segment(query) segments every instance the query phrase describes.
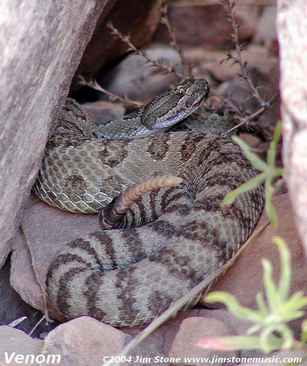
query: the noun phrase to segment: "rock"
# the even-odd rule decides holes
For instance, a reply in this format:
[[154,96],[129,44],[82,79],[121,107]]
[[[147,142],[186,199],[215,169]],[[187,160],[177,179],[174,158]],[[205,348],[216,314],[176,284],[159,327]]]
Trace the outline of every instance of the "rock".
[[275,41],[276,41],[277,37],[276,24],[276,20],[277,10],[276,6],[269,6],[265,7],[261,16],[259,22],[257,29],[257,32],[255,36],[255,42],[260,43],[262,43],[268,47],[270,47],[271,43]]
[[[177,313],[176,317],[169,320],[165,323],[151,335],[143,340],[138,347],[143,353],[154,347],[159,353],[158,360],[164,363],[168,362],[173,365],[177,357],[177,364],[183,365],[185,354],[189,357],[195,355],[199,357],[203,357],[203,363],[205,357],[213,358],[214,355],[219,356],[223,356],[223,354],[218,352],[212,353],[205,351],[197,346],[198,341],[206,336],[213,337],[224,335],[240,335],[244,333],[250,323],[238,319],[228,312],[222,309],[199,309],[199,308]],[[123,330],[134,337],[138,333],[142,330],[138,328],[127,329]],[[230,356],[237,354],[233,352],[226,355]],[[132,352],[135,354],[138,352]]]
[[[42,317],[42,313],[34,309],[21,299],[19,295],[14,290],[10,284],[9,280],[10,268],[10,261],[8,260],[4,267],[0,271],[0,325],[6,325],[17,322],[15,328],[22,330],[28,333],[33,329]],[[50,328],[55,324],[48,324],[47,326],[45,322],[41,322],[34,332],[34,336],[40,336],[41,333],[51,329]]]
[[293,205],[295,218],[298,229],[304,245],[306,256],[307,250],[307,216],[305,208],[307,205],[307,154],[305,146],[307,138],[307,90],[306,79],[307,59],[302,57],[307,49],[306,39],[307,25],[307,10],[305,1],[298,1],[294,2],[287,0],[280,0],[278,4],[277,27],[278,39],[280,46],[281,64],[280,62],[281,81],[280,86],[282,102],[282,120],[284,121],[283,136],[283,155],[286,173],[285,178],[288,184],[291,201]]
[[[82,317],[68,322],[59,326],[53,331],[49,333],[45,340],[45,348],[48,353],[55,354],[62,354],[62,365],[96,365],[108,361],[112,356],[116,356],[121,352],[123,348],[132,338],[128,333],[137,334],[140,329],[129,330],[129,332],[122,331],[111,326],[100,322],[90,317]],[[163,348],[164,340],[159,332],[147,338],[128,355],[122,358],[123,362],[120,364],[128,365],[133,363],[136,366],[145,364],[147,360],[152,360],[156,357],[164,357]],[[156,360],[155,365],[169,365],[167,363]]]
[[81,74],[95,76],[102,67],[117,59],[131,50],[129,46],[117,37],[113,35],[109,28],[107,27],[107,23],[111,23],[125,36],[129,35],[131,41],[138,49],[149,42],[159,23],[160,15],[161,0],[149,0],[145,1],[129,0],[129,7],[125,1],[116,1],[109,4],[108,11],[103,13],[98,21],[94,34],[87,47],[79,67],[77,74]]
[[[228,311],[224,309],[207,309],[197,308],[189,311],[185,314],[183,314],[186,318],[189,317],[203,318],[213,320],[215,320],[220,323],[224,324],[224,326],[227,329],[228,335],[240,335],[244,334],[250,325],[250,322],[240,319],[235,316]],[[212,326],[211,330],[208,330],[209,336],[215,337],[219,335]],[[210,324],[215,324],[213,323],[207,323]]]
[[[240,68],[238,64],[233,65],[231,61],[227,62],[222,62],[226,57],[225,51],[210,50],[206,50],[195,47],[184,50],[184,57],[188,63],[193,63],[194,65],[193,72],[199,73],[201,71],[211,74],[218,82],[227,81],[234,79],[237,79],[240,72]],[[278,61],[276,57],[269,54],[268,50],[263,46],[251,45],[243,51],[244,59],[247,63],[250,69],[256,69],[262,73],[268,75],[276,68]]]
[[[273,96],[275,96],[275,102],[263,113],[257,118],[250,121],[246,127],[251,128],[265,140],[270,141],[272,138],[275,127],[277,122],[280,118],[280,103],[278,83],[278,74],[277,63],[274,68],[268,73],[263,73],[257,68],[249,68],[249,74],[253,83],[258,89],[262,98],[266,101],[270,101]],[[246,82],[239,78],[237,78],[221,84],[217,90],[217,94],[223,95],[230,105],[232,105],[244,112],[246,116],[253,114],[260,109],[260,105],[257,99],[253,96],[252,92]]]
[[196,345],[204,337],[232,335],[229,330],[221,321],[215,319],[200,317],[188,317],[180,325],[178,331],[174,336],[173,342],[169,354],[172,357],[177,357],[180,364],[187,365],[191,364],[196,365],[208,365],[212,364],[206,358],[213,359],[214,356],[219,357],[231,357],[237,354],[234,352],[226,352],[228,353],[206,350]]
[[35,265],[33,268],[31,262],[32,262],[30,250],[31,249],[31,245],[28,246],[28,242],[24,235],[19,232],[15,239],[13,249],[11,260],[11,272],[10,281],[12,286],[25,302],[32,306],[33,308],[38,309],[44,312],[44,302],[42,294],[42,289],[37,279],[35,272]]
[[[173,364],[170,362],[168,362],[168,357],[164,350],[165,339],[162,333],[156,332],[155,333],[146,338],[141,344],[136,347],[129,353],[130,359],[136,366],[142,366],[147,363],[148,364],[153,364],[159,366],[167,365],[166,366]],[[131,364],[131,362],[126,362],[127,365]]]
[[[153,64],[147,61],[142,55],[136,54],[131,54],[122,61],[110,71],[102,74],[98,79],[99,83],[106,89],[116,95],[129,98],[134,100],[145,101],[154,97],[158,94],[168,89],[171,84],[178,80],[178,76],[174,73],[168,73],[163,71]],[[178,74],[183,74],[183,69],[178,52],[170,47],[163,45],[155,44],[148,47],[143,50],[146,56],[151,60],[170,68],[174,68]]]
[[1,116],[0,127],[1,131],[0,166],[0,194],[1,198],[0,207],[1,212],[0,221],[0,265],[2,265],[11,247],[9,242],[14,236],[21,217],[21,209],[28,195],[39,168],[47,138],[49,126],[56,115],[57,110],[67,95],[71,79],[79,63],[82,54],[95,26],[97,18],[111,0],[99,1],[94,0],[86,2],[79,0],[74,1],[64,0],[59,3],[49,0],[43,2],[36,0],[29,2],[24,0],[16,2],[6,1],[0,3],[1,24],[0,31],[0,41],[3,46],[0,61],[0,84]]
[[119,353],[130,338],[129,336],[114,328],[89,317],[82,317],[68,322],[57,327],[56,329],[49,333],[44,342],[44,348],[47,353],[52,354],[61,354],[61,366],[69,365],[92,366],[101,365],[112,357]]
[[[6,326],[0,326],[0,365],[14,365],[27,364],[25,361],[27,356],[30,362],[31,358],[42,354],[43,341],[35,339],[33,339],[22,331]],[[32,362],[33,365],[37,363]],[[43,360],[42,356],[40,360]]]
[[[190,5],[186,2],[182,5],[174,3],[170,4],[168,13],[170,22],[175,31],[176,39],[179,45],[184,48],[196,46],[200,46],[203,48],[232,48],[231,31],[231,26],[226,16],[223,6],[220,4],[208,4]],[[252,38],[256,30],[258,18],[258,14],[257,7],[253,6],[236,6],[236,19],[240,26],[239,31],[240,42],[244,42]],[[167,42],[170,38],[165,26],[161,25],[155,39]]]
[[28,315],[29,306],[21,300],[19,295],[14,291],[10,285],[9,280],[9,276],[10,266],[9,259],[4,266],[0,270],[0,324],[7,324],[11,322],[20,317]]
[[87,233],[99,229],[97,215],[70,214],[51,207],[41,202],[30,205],[25,212],[22,226],[24,235],[19,235],[15,238],[14,249],[14,253],[12,257],[12,262],[11,283],[14,288],[27,303],[43,312],[45,311],[42,290],[45,290],[45,285],[47,270],[51,262],[58,250],[60,250],[65,243],[75,238],[86,235]]

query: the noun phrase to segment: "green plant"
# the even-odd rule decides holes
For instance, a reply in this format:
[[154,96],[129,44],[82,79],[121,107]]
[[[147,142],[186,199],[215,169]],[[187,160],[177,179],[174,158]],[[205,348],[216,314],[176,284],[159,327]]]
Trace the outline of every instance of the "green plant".
[[[242,306],[233,295],[225,292],[211,292],[206,298],[206,302],[211,303],[221,302],[225,304],[229,311],[237,317],[248,321],[252,323],[245,336],[239,336],[212,338],[203,339],[199,342],[199,346],[206,348],[211,348],[227,350],[248,349],[259,349],[267,353],[279,349],[289,349],[299,345],[301,343],[295,340],[293,333],[288,324],[291,321],[303,317],[304,313],[303,309],[307,304],[307,298],[302,291],[297,292],[290,296],[289,292],[292,275],[289,250],[281,237],[275,237],[273,240],[277,246],[280,254],[280,278],[278,284],[274,283],[272,265],[267,259],[263,259],[262,263],[263,267],[263,278],[264,292],[259,292],[256,297],[258,309],[252,309]],[[307,324],[305,320],[303,323],[302,341],[307,341]]]
[[236,189],[228,193],[223,200],[223,204],[226,205],[232,204],[239,195],[250,190],[254,189],[258,186],[264,183],[265,189],[265,210],[273,226],[277,226],[277,216],[276,211],[272,203],[272,197],[274,189],[273,185],[276,179],[283,175],[283,169],[276,166],[276,158],[277,148],[281,135],[281,123],[279,122],[275,128],[274,135],[267,154],[267,161],[265,162],[259,158],[256,154],[252,152],[250,146],[236,136],[232,138],[241,148],[244,154],[254,168],[262,172]]

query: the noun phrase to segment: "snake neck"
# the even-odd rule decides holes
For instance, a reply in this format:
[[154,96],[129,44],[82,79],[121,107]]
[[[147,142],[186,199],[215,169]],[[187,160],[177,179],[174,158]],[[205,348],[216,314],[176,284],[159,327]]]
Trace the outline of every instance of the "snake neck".
[[156,97],[138,110],[120,119],[110,121],[104,125],[99,126],[95,134],[96,138],[101,139],[128,139],[148,136],[171,127],[183,120],[199,109],[203,101],[208,97],[209,91],[209,86],[207,81],[203,79],[186,79],[181,82],[174,88]]

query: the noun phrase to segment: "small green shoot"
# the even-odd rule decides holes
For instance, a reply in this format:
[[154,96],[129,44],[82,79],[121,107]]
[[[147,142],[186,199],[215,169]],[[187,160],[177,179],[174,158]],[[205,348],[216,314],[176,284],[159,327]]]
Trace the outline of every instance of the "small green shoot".
[[279,122],[275,128],[274,135],[267,154],[267,161],[265,162],[260,159],[256,154],[252,152],[250,146],[237,137],[233,137],[233,139],[241,148],[244,154],[254,168],[260,171],[261,173],[227,194],[224,199],[222,204],[227,205],[232,204],[239,195],[246,192],[254,189],[263,183],[265,187],[265,210],[273,226],[277,227],[277,216],[276,211],[272,203],[272,198],[274,189],[273,186],[275,180],[283,175],[283,169],[275,166],[276,158],[277,148],[281,135],[281,123]]
[[305,344],[307,344],[307,321],[306,319],[302,322],[302,326],[301,329],[302,327],[301,336],[301,342]]
[[[237,317],[248,321],[252,323],[245,336],[241,336],[209,338],[200,341],[198,345],[204,348],[213,348],[222,350],[253,349],[259,349],[266,353],[281,349],[289,349],[298,343],[294,338],[293,333],[287,323],[295,319],[303,317],[304,313],[303,309],[307,304],[307,298],[301,291],[289,296],[291,277],[291,270],[290,253],[283,239],[277,236],[273,240],[278,248],[280,256],[280,278],[277,284],[274,281],[272,274],[273,270],[272,265],[268,260],[263,259],[263,276],[264,292],[259,292],[256,297],[257,305],[258,309],[252,309],[242,306],[233,295],[225,292],[211,292],[206,298],[206,302],[211,303],[221,302],[226,305],[229,311]],[[304,322],[302,339],[307,340],[307,324]]]

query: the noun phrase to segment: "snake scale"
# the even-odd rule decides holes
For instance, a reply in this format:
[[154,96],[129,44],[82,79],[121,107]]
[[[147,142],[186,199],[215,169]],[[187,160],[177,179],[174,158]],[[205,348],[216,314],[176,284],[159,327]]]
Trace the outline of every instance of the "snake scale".
[[98,213],[102,229],[67,243],[51,263],[47,277],[48,306],[53,317],[62,321],[85,315],[91,316],[114,326],[129,326],[142,325],[152,320],[206,277],[216,272],[228,262],[252,233],[263,209],[263,188],[259,187],[239,196],[231,206],[222,206],[221,201],[227,193],[257,174],[242,154],[240,148],[228,137],[215,134],[184,131],[168,132],[163,130],[185,118],[195,111],[207,96],[209,91],[208,83],[204,80],[187,79],[178,84],[175,88],[159,96],[138,111],[99,128],[90,122],[76,101],[68,100],[54,132],[49,140],[34,191],[42,200],[51,205],[71,212]]

